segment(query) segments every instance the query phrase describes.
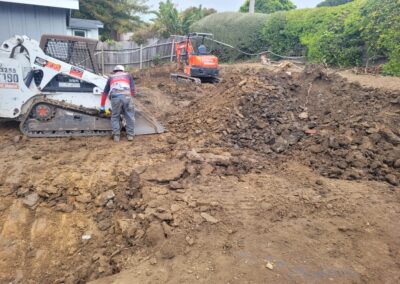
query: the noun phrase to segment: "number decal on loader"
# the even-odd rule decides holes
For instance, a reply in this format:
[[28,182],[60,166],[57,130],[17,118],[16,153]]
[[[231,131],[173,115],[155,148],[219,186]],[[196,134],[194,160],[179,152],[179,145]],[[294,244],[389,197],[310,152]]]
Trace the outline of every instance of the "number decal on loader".
[[0,88],[7,89],[18,89],[19,87],[18,82],[19,84],[19,77],[17,73],[15,68],[9,68],[1,64],[0,67]]

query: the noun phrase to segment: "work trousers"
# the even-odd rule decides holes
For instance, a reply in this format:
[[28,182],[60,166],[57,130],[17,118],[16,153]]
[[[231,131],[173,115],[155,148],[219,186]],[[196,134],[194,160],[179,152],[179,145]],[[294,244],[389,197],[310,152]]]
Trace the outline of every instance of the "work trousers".
[[125,119],[126,123],[126,131],[128,136],[134,136],[135,132],[134,133],[135,119],[135,111],[133,103],[132,97],[127,95],[116,95],[118,96],[113,95],[111,98],[112,113],[111,120],[112,125],[113,135],[120,136],[120,132],[121,128],[120,121],[121,115],[123,115]]

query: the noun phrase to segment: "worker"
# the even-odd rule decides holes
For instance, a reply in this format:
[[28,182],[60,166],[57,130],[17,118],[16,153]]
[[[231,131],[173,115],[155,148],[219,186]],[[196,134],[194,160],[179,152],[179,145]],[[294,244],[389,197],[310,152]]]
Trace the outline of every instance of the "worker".
[[115,142],[120,142],[120,115],[123,114],[126,121],[126,129],[128,141],[132,141],[134,136],[135,112],[133,102],[133,98],[135,91],[134,81],[132,76],[125,72],[125,68],[118,64],[113,70],[113,74],[109,78],[105,87],[103,94],[102,94],[100,111],[105,113],[105,103],[108,96],[110,97],[112,112],[111,118],[113,138]]
[[207,55],[207,49],[205,45],[201,44],[198,48],[198,54],[201,55]]

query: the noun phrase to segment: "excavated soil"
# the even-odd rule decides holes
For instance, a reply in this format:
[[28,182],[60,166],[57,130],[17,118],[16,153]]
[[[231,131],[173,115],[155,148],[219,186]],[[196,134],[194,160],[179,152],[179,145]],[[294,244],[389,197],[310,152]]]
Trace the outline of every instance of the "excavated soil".
[[299,72],[297,67],[224,66],[222,74],[223,82],[216,85],[205,84],[200,86],[170,81],[167,67],[136,73],[138,89],[137,101],[165,125],[169,132],[161,135],[136,137],[133,143],[125,141],[116,144],[109,138],[31,139],[20,136],[16,123],[0,123],[0,283],[176,283],[398,283],[400,279],[400,127],[400,88],[374,88],[372,82],[366,87],[315,67]]

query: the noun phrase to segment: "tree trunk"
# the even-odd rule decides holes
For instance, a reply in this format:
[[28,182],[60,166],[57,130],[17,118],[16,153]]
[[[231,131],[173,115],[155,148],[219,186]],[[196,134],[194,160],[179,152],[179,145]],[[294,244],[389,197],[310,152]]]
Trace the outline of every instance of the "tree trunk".
[[249,11],[250,13],[254,13],[255,11],[255,0],[250,0],[249,3]]

